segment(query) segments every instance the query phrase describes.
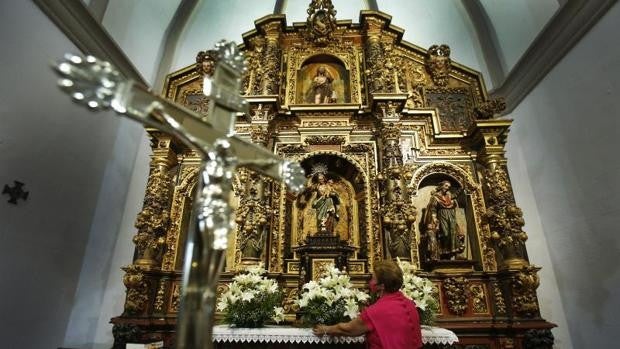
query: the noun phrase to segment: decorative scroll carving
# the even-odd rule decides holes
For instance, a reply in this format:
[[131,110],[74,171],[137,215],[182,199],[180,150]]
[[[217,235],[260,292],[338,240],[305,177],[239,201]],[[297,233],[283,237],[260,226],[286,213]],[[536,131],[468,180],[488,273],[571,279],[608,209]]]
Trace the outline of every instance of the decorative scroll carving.
[[435,85],[443,87],[447,86],[451,68],[450,49],[448,45],[443,44],[441,45],[434,45],[429,48],[427,52],[426,65],[427,70],[428,70]]
[[286,314],[295,314],[299,309],[299,305],[298,307],[297,301],[299,294],[299,290],[296,286],[292,288],[285,288],[284,291],[283,309]]
[[454,132],[461,132],[468,129],[471,125],[473,121],[472,112],[472,104],[470,92],[467,88],[431,88],[426,90],[425,94],[427,106],[437,108],[439,115],[441,131]]
[[179,311],[180,303],[181,286],[178,284],[174,284],[173,289],[172,293],[171,291],[170,310],[168,311],[175,313]]
[[163,310],[164,299],[165,293],[165,287],[166,283],[164,279],[160,280],[158,289],[156,295],[154,304],[154,308],[156,312],[162,312]]
[[148,298],[148,284],[144,274],[141,268],[135,265],[132,265],[121,268],[126,272],[123,278],[123,282],[126,287],[126,297],[124,309],[126,314],[131,315],[135,315],[142,314],[146,309]]
[[444,280],[443,285],[444,292],[446,296],[447,300],[447,306],[449,311],[454,314],[460,316],[464,314],[467,309],[467,285],[468,281],[463,277],[451,277]]
[[312,0],[307,10],[308,15],[307,20],[307,26],[306,37],[311,41],[317,44],[325,44],[332,38],[332,34],[336,29],[336,10],[335,10],[331,0]]
[[305,138],[304,143],[311,145],[341,145],[346,142],[346,138],[343,136],[339,136],[331,135],[333,136],[316,135],[312,135],[314,136],[309,136]]
[[351,144],[344,145],[342,149],[343,152],[347,153],[351,153],[368,152],[372,150],[372,146],[368,144],[360,143],[349,143]]
[[533,266],[526,266],[515,274],[512,283],[512,307],[517,314],[524,317],[533,317],[537,315],[539,309],[536,295],[536,291],[540,282],[537,272],[540,268]]
[[473,308],[473,313],[484,314],[488,313],[487,301],[485,292],[483,284],[475,284],[470,286],[469,290],[472,298]]
[[506,306],[502,292],[498,282],[493,282],[493,290],[495,302],[495,309],[497,314],[506,314]]
[[[139,231],[133,238],[133,242],[136,244],[137,254],[136,264],[151,267],[158,265],[160,261],[162,252],[165,245],[165,235],[170,223],[169,216],[169,206],[171,198],[171,178],[168,172],[171,164],[170,155],[170,149],[166,148],[156,148],[152,157],[150,173],[148,178],[147,185],[143,207],[136,220],[135,226]],[[167,145],[170,143],[163,142]]]
[[282,154],[301,153],[306,153],[310,150],[307,147],[301,144],[296,143],[294,144],[286,144],[278,147],[278,153]]
[[499,98],[491,99],[478,105],[475,109],[476,114],[479,119],[491,119],[500,114],[506,109],[506,103],[504,97]]

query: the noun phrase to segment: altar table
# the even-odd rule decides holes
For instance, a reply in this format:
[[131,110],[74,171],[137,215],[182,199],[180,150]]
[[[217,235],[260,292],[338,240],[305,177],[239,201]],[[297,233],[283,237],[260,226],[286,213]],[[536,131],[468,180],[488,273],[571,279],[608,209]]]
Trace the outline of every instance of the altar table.
[[[310,328],[299,328],[287,326],[268,326],[261,328],[237,328],[226,325],[218,325],[213,328],[213,340],[217,349],[230,349],[289,348],[351,348],[365,348],[364,336],[354,337],[315,336]],[[443,328],[422,326],[422,338],[425,348],[432,348],[437,345],[448,346],[458,342],[458,337],[451,331]]]

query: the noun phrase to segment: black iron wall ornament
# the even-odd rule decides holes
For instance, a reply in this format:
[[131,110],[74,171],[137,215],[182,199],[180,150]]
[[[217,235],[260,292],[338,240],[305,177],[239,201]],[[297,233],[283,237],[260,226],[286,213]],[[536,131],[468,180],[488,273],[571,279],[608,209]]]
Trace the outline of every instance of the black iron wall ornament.
[[14,181],[14,185],[13,187],[9,187],[9,185],[5,185],[2,194],[8,194],[10,197],[8,201],[10,203],[17,205],[17,200],[20,199],[27,200],[29,193],[28,191],[24,191],[23,189],[24,183],[18,181]]

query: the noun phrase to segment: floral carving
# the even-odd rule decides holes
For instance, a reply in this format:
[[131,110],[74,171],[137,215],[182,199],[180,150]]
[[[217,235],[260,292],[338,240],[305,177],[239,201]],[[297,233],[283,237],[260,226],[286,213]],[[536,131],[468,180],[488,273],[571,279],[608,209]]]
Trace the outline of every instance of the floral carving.
[[144,274],[141,268],[135,265],[132,265],[121,268],[126,272],[123,278],[123,282],[126,287],[126,296],[124,309],[126,314],[131,315],[135,315],[142,314],[146,309],[148,298],[148,283]]
[[343,136],[337,136],[333,135],[329,136],[321,135],[312,135],[314,136],[309,136],[305,138],[304,143],[311,145],[341,145],[346,142],[346,138]]
[[500,114],[506,109],[506,103],[504,97],[499,98],[491,99],[478,105],[475,109],[478,119],[491,119]]
[[444,280],[443,285],[444,292],[446,296],[447,300],[447,307],[450,312],[459,316],[463,315],[467,309],[467,285],[468,281],[463,277],[451,277]]
[[487,210],[484,215],[484,219],[491,229],[491,237],[495,240],[497,245],[504,253],[506,259],[518,258],[523,259],[524,243],[528,238],[526,233],[522,231],[524,221],[522,211],[515,203],[512,191],[506,170],[503,167],[499,166],[492,170],[485,170],[485,176],[486,180],[484,186],[488,201],[488,205]]
[[495,309],[497,314],[506,314],[506,305],[504,299],[503,294],[498,282],[493,282],[493,290],[495,302]]
[[525,317],[535,317],[538,313],[538,306],[536,292],[540,282],[540,281],[537,271],[541,268],[533,266],[526,266],[515,274],[512,280],[512,306],[514,311],[519,315]]
[[447,86],[451,68],[450,49],[448,45],[442,44],[444,45],[434,45],[429,48],[427,52],[426,65],[427,70],[428,70],[435,85],[443,87]]
[[171,196],[171,178],[168,172],[170,163],[167,158],[169,149],[161,149],[157,148],[154,152],[150,173],[148,178],[146,191],[142,211],[138,214],[135,225],[139,232],[133,238],[133,242],[136,244],[137,254],[136,264],[148,266],[154,266],[159,263],[165,244],[165,235],[170,223],[169,214],[169,207]]
[[278,147],[278,153],[282,154],[299,153],[305,153],[309,151],[307,147],[303,145],[298,143],[293,143],[295,144],[288,144],[282,145]]
[[342,148],[343,152],[350,153],[368,152],[372,150],[372,146],[368,144],[360,143],[351,143],[346,145]]

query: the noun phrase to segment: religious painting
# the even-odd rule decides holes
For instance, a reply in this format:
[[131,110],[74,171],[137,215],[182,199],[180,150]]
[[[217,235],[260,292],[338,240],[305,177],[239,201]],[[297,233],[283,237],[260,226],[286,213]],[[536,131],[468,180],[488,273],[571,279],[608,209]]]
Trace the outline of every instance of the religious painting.
[[344,65],[333,58],[329,60],[326,59],[320,62],[316,62],[314,58],[312,61],[306,61],[298,72],[297,93],[296,100],[301,104],[317,104],[350,103],[349,74]]

